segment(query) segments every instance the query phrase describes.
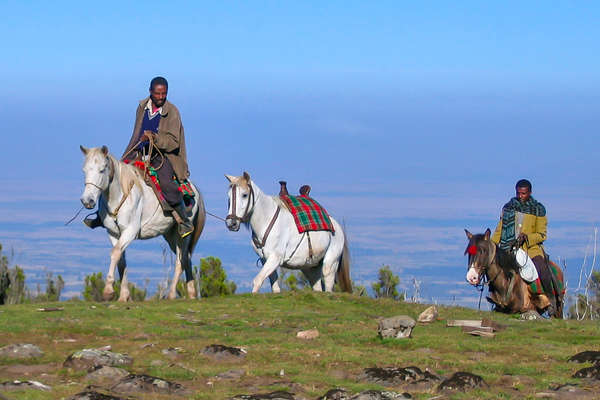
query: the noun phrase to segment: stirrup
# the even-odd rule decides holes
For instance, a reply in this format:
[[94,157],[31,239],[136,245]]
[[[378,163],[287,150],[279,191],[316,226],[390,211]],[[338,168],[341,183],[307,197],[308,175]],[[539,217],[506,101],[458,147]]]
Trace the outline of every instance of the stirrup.
[[[82,221],[84,225],[92,229],[103,226],[103,225],[102,221],[97,213],[95,213],[96,217],[92,219],[93,218],[87,218],[87,217]],[[92,215],[95,215],[91,213],[88,217]]]

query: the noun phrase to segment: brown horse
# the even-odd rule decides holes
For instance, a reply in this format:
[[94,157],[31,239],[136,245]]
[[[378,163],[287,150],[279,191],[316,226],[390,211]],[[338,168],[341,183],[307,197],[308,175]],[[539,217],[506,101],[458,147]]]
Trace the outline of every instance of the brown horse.
[[484,234],[472,234],[465,229],[469,242],[464,254],[468,255],[468,266],[467,281],[473,285],[479,285],[487,279],[489,287],[489,295],[488,300],[495,305],[495,310],[507,313],[522,313],[527,311],[534,310],[541,314],[545,311],[550,315],[556,318],[562,318],[563,304],[563,294],[559,289],[556,294],[532,294],[529,289],[529,284],[522,279],[519,273],[519,267],[513,255],[501,249],[490,238],[492,232],[488,228]]

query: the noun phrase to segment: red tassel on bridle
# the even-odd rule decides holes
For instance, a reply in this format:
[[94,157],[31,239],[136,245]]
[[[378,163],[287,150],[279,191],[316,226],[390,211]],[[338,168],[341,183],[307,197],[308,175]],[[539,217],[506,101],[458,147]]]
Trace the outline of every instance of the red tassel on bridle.
[[477,247],[474,245],[472,245],[467,248],[467,253],[471,255],[475,255],[477,252]]

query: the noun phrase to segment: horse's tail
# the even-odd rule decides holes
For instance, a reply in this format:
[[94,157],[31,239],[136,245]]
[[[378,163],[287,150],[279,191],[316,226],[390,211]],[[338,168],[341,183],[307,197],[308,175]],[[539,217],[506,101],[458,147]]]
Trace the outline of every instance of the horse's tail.
[[352,283],[350,277],[350,254],[348,246],[348,241],[346,237],[344,239],[344,246],[343,250],[337,271],[337,281],[342,291],[352,293]]
[[203,197],[199,190],[196,189],[197,197],[198,210],[195,215],[192,222],[194,226],[194,229],[191,242],[188,249],[190,258],[191,258],[194,249],[204,228],[206,220],[206,214],[204,202]]

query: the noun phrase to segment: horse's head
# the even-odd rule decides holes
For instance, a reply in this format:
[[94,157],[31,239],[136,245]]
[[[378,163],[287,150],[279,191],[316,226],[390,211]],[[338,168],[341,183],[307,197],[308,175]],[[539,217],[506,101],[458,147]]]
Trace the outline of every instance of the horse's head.
[[80,199],[82,203],[87,209],[91,209],[95,207],[98,201],[100,194],[108,188],[114,168],[109,155],[108,149],[105,145],[100,148],[87,148],[80,146],[81,150],[85,156],[83,170],[85,177],[85,185],[83,193]]
[[236,177],[229,175],[225,175],[230,183],[228,193],[229,204],[228,205],[228,214],[225,221],[227,228],[231,231],[238,231],[241,223],[245,223],[248,222],[253,210],[255,202],[255,197],[250,177],[248,173],[244,172],[242,176]]
[[466,279],[470,284],[475,285],[479,284],[482,276],[486,273],[488,268],[493,261],[494,260],[496,247],[494,243],[490,240],[491,232],[489,228],[482,234],[477,234],[473,235],[469,231],[465,229],[465,232],[469,241],[468,245],[465,251],[465,255],[468,255],[468,271],[466,277]]

